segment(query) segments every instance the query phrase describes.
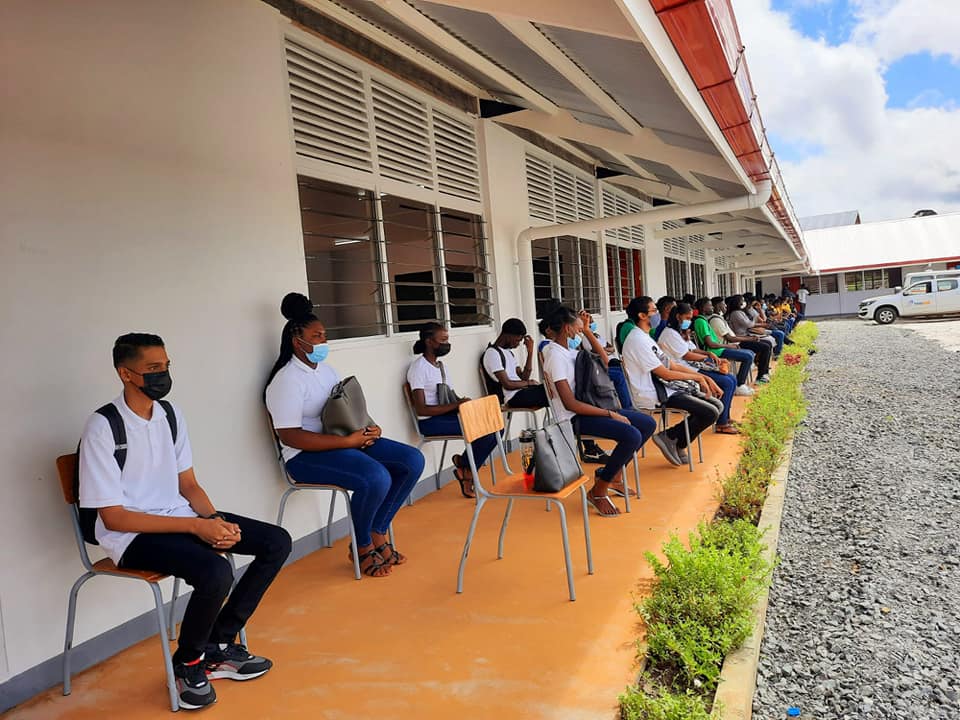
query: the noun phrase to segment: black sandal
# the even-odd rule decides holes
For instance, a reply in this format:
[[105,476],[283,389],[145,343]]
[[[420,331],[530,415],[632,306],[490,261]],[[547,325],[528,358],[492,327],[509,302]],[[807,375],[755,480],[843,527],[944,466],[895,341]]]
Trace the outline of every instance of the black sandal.
[[[407,562],[407,558],[396,550],[392,543],[386,542],[375,548],[375,551],[383,557],[385,563],[392,566],[401,565]],[[385,555],[383,551],[388,550],[390,551],[390,555]]]
[[[385,577],[389,575],[389,572],[377,573],[384,568],[389,568],[391,564],[385,560],[376,549],[374,549],[360,555],[359,560],[361,572],[370,577]],[[370,564],[363,568],[363,563],[367,558],[372,558]]]
[[[474,482],[472,478],[465,478],[460,474],[466,469],[460,466],[461,455],[456,454],[451,457],[454,464],[454,478],[458,481],[462,495],[466,498],[471,499],[475,499],[476,497],[474,487]],[[471,484],[469,490],[474,494],[468,494],[467,489],[467,483]]]

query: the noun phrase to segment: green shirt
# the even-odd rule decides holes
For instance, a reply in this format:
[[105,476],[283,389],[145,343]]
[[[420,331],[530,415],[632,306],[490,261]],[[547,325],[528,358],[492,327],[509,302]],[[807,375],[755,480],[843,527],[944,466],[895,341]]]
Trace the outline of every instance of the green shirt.
[[621,349],[627,337],[632,330],[638,327],[630,320],[626,320],[621,326],[618,334],[619,346]]
[[702,316],[698,316],[693,323],[693,330],[699,341],[700,346],[705,350],[710,352],[718,356],[722,356],[723,352],[723,348],[712,348],[707,341],[708,339],[715,344],[721,344],[721,341],[716,334],[709,322]]

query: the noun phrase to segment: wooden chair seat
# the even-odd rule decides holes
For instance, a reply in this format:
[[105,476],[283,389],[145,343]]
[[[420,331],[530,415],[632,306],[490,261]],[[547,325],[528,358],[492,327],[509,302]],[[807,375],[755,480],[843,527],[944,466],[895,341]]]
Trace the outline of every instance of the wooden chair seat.
[[502,479],[498,478],[497,484],[486,491],[491,495],[501,497],[527,497],[541,499],[550,499],[563,500],[577,492],[580,486],[588,482],[589,478],[585,475],[563,488],[560,492],[550,493],[528,490],[525,485],[523,473],[514,473]]
[[170,576],[156,571],[133,569],[124,569],[118,568],[110,558],[105,558],[92,564],[92,568],[94,572],[101,573],[108,573],[114,575],[127,576],[141,579],[153,583],[160,582]]

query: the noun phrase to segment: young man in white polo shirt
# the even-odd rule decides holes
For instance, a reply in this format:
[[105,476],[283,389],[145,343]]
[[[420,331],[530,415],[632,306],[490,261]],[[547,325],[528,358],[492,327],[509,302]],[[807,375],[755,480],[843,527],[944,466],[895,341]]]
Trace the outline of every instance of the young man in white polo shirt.
[[[181,412],[171,404],[176,422],[171,424],[160,401],[170,390],[169,360],[160,336],[132,332],[118,338],[113,349],[114,366],[123,384],[123,393],[113,401],[126,434],[126,453],[121,466],[113,431],[107,418],[98,412],[89,417],[81,438],[79,472],[79,506],[98,510],[94,536],[118,567],[155,571],[179,577],[194,588],[184,616],[173,661],[181,709],[197,709],[212,704],[217,698],[209,679],[223,678],[246,680],[264,675],[272,665],[270,660],[252,655],[235,640],[291,552],[291,537],[281,527],[225,512],[218,512],[196,480],[186,425]],[[230,593],[234,575],[224,552],[255,556],[234,591]]]

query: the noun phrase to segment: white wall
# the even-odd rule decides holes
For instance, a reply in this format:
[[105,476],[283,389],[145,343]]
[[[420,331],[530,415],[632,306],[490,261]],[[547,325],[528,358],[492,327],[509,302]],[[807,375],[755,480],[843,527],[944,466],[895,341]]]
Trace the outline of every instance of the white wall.
[[[81,570],[54,466],[55,456],[74,450],[85,416],[120,392],[109,354],[115,337],[126,331],[152,331],[163,335],[173,362],[174,399],[186,413],[199,478],[217,505],[262,519],[274,518],[283,485],[274,461],[260,397],[265,374],[274,359],[282,322],[277,306],[285,291],[307,289],[288,116],[279,13],[257,0],[171,0],[161,3],[92,0],[87,2],[14,0],[0,6],[0,43],[7,72],[0,77],[0,293],[3,347],[0,464],[5,502],[0,507],[0,532],[1,682],[61,652],[67,591]],[[329,362],[344,374],[358,374],[364,385],[372,414],[392,438],[412,439],[400,389],[414,337],[334,342]],[[151,608],[148,592],[131,584],[95,580],[82,591],[76,639],[79,643]],[[474,360],[491,336],[490,328],[456,330],[449,370],[457,390],[474,396],[479,389]],[[523,171],[499,178],[494,203],[504,208],[491,236],[499,258],[518,226],[508,209],[523,182]],[[285,523],[296,539],[317,529],[318,500],[311,496],[292,499]],[[498,282],[500,313],[513,313],[520,304],[514,281]],[[512,264],[504,260],[498,274],[512,278]],[[493,151],[500,164],[510,153]]]

